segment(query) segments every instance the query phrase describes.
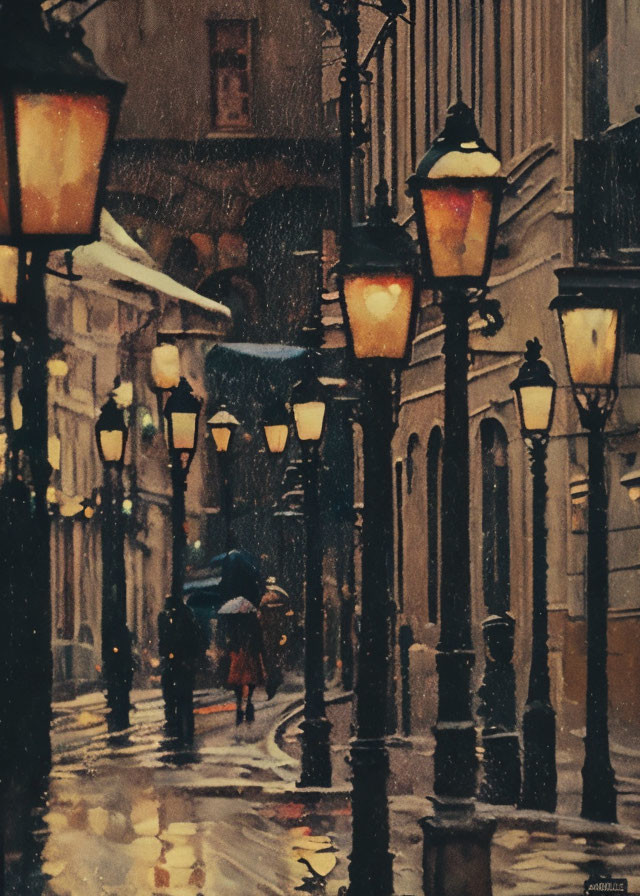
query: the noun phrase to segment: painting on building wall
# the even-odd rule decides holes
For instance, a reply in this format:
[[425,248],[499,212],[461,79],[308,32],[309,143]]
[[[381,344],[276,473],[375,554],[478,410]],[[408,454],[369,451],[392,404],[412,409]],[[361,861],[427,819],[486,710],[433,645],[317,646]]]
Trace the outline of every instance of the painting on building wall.
[[394,896],[566,896],[640,891],[640,243],[639,110],[640,10],[632,0],[421,0],[4,0],[0,13],[0,896]]

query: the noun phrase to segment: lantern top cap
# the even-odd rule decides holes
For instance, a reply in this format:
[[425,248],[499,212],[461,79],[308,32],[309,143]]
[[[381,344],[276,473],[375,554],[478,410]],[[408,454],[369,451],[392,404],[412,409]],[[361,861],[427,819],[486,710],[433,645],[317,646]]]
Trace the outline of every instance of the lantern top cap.
[[624,474],[620,478],[620,482],[624,487],[629,488],[636,487],[640,485],[640,468],[636,468]]
[[289,421],[289,417],[287,409],[284,403],[275,400],[264,407],[262,415],[262,426],[288,425]]
[[13,3],[8,5],[0,19],[0,83],[8,82],[51,92],[68,89],[77,91],[79,84],[83,92],[108,92],[120,97],[124,94],[125,85],[109,77],[97,64],[90,49],[83,43],[84,29],[77,23],[50,22],[49,27],[45,27],[38,5]]
[[126,426],[123,408],[119,407],[112,392],[102,408],[96,424],[97,428],[102,431],[116,431],[114,430],[126,431]]
[[443,130],[436,138],[418,166],[415,177],[421,180],[447,178],[470,178],[495,177],[500,173],[501,163],[497,155],[480,136],[471,108],[460,100],[449,108]]
[[552,300],[549,306],[550,310],[554,310],[561,314],[564,312],[582,308],[587,309],[604,309],[606,308],[615,309],[619,308],[620,297],[608,290],[594,289],[593,291],[589,290],[562,293]]
[[213,428],[234,428],[240,425],[236,417],[228,410],[227,406],[223,403],[218,410],[208,421],[208,425]]
[[524,356],[525,360],[521,367],[516,378],[510,383],[510,388],[516,390],[526,387],[533,386],[556,388],[556,382],[551,375],[548,364],[541,359],[542,346],[537,337],[527,341],[527,349]]
[[337,272],[342,275],[372,272],[414,273],[417,268],[417,258],[412,238],[408,232],[394,220],[394,212],[389,203],[389,187],[384,179],[375,187],[375,204],[369,208],[366,222],[354,226],[343,249],[341,261],[336,268]]
[[181,377],[178,385],[172,389],[166,403],[164,412],[165,417],[169,418],[171,414],[176,413],[198,414],[200,410],[201,402],[194,394],[191,385],[185,377]]
[[315,377],[310,378],[300,381],[294,385],[291,395],[291,406],[315,402],[327,403],[327,391],[325,386]]

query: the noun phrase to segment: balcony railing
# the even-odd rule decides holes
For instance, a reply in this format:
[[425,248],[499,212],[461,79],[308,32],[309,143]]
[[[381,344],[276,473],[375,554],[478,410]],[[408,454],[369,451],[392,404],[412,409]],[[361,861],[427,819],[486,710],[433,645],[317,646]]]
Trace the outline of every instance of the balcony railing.
[[575,141],[575,205],[574,228],[576,262],[610,262],[616,264],[640,264],[640,117],[596,137]]

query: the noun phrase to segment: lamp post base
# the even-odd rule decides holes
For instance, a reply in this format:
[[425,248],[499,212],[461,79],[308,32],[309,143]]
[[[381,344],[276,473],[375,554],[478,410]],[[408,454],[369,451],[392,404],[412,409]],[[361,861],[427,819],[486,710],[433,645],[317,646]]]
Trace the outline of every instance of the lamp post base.
[[520,807],[526,809],[554,812],[557,804],[557,778],[555,754],[556,727],[554,710],[548,702],[534,701],[526,705],[523,717],[523,777]]
[[330,747],[330,738],[331,724],[326,717],[311,719],[305,719],[300,726],[301,730],[302,757],[301,758],[302,768],[300,781],[295,785],[300,788],[313,787],[330,787],[332,778]]
[[470,896],[492,896],[491,867],[491,842],[496,825],[495,819],[479,817],[468,811],[454,812],[439,812],[433,817],[423,818],[420,823],[423,831],[423,891],[426,896]]
[[471,715],[470,700],[470,681],[474,658],[473,650],[439,650],[436,657],[439,693],[439,717],[433,729],[435,737],[434,772],[434,791],[437,797],[447,800],[471,799],[475,796],[477,767],[475,722]]
[[393,856],[389,851],[389,819],[387,793],[387,781],[389,773],[389,757],[383,739],[362,740],[358,739],[351,744],[351,762],[353,774],[352,807],[352,852],[350,858],[348,896],[393,896]]
[[617,794],[615,784],[615,774],[609,761],[591,761],[592,752],[588,751],[582,771],[583,785],[581,817],[594,821],[606,823],[617,823]]
[[521,776],[519,739],[516,730],[515,674],[513,666],[515,620],[508,612],[488,616],[482,623],[486,659],[483,681],[479,693],[483,701],[477,712],[484,717],[485,723],[482,734],[484,779],[480,789],[481,800],[497,805],[515,805],[520,797]]

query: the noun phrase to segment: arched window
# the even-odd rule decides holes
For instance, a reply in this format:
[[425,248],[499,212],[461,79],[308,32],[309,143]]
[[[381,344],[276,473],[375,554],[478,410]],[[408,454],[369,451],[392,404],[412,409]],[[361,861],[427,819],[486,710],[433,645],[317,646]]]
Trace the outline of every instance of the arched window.
[[426,461],[427,495],[427,530],[428,552],[427,589],[428,617],[429,622],[434,623],[438,622],[438,615],[440,580],[441,544],[441,495],[442,449],[443,437],[440,427],[435,427],[431,432],[428,442]]
[[419,437],[416,433],[412,433],[409,438],[407,446],[406,472],[407,486],[407,493],[412,494],[413,481],[415,470],[415,462],[414,457],[419,445]]
[[510,552],[508,442],[504,429],[496,420],[488,419],[481,422],[480,430],[482,465],[482,517],[483,539],[483,585],[485,604],[490,614],[501,614],[509,611],[510,599]]

